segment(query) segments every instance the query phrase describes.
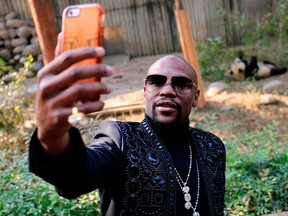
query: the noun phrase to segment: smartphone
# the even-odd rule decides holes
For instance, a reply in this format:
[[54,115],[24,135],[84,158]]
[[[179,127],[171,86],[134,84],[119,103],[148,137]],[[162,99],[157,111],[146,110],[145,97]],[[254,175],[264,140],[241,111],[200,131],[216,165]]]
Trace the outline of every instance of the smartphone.
[[[71,5],[65,8],[62,15],[62,33],[63,35],[61,47],[61,52],[64,52],[68,50],[75,49],[82,47],[90,47],[103,46],[104,13],[104,9],[100,4],[96,3],[90,4]],[[101,58],[90,58],[77,63],[76,65],[80,65],[97,64],[102,62]],[[89,82],[98,81],[94,78],[90,79],[81,80],[80,82]]]

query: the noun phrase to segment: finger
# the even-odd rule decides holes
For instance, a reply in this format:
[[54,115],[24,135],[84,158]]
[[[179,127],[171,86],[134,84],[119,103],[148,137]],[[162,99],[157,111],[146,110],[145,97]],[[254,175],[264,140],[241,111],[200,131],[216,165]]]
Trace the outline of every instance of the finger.
[[113,72],[113,67],[100,64],[96,64],[98,65],[79,66],[75,67],[71,67],[66,70],[58,75],[53,77],[49,78],[49,81],[46,82],[47,86],[46,87],[46,93],[49,94],[50,92],[54,92],[56,91],[54,90],[67,88],[76,82],[83,79],[91,78],[95,78],[99,80],[103,77],[111,76]]
[[100,111],[103,109],[104,105],[105,105],[103,101],[92,101],[94,102],[88,101],[90,102],[86,102],[82,104],[82,105],[78,107],[79,112],[82,112],[86,114]]
[[100,58],[104,56],[105,52],[105,50],[101,47],[84,47],[86,48],[81,48],[67,51],[63,53],[54,59],[48,64],[38,72],[38,77],[37,75],[38,80],[44,79],[43,78],[43,77],[49,74],[49,75],[58,74],[74,64],[80,61],[91,58]]
[[[68,121],[67,121],[69,116],[72,114],[72,108],[74,107],[64,107],[56,109],[52,112],[52,113],[49,119],[51,125],[67,125]],[[102,101],[95,101],[93,102],[87,102],[82,104],[78,107],[77,107],[79,112],[82,112],[86,114],[99,111],[103,109],[104,105],[104,102]]]
[[56,48],[55,49],[55,57],[59,56],[61,53],[62,40],[63,36],[62,32],[61,31],[58,35]]
[[90,83],[78,83],[66,89],[60,93],[54,96],[49,102],[52,108],[72,106],[75,102],[80,101],[84,102],[85,101],[95,101],[99,100],[100,96],[100,94],[108,94],[111,92],[111,88],[105,84],[100,82],[92,82]]

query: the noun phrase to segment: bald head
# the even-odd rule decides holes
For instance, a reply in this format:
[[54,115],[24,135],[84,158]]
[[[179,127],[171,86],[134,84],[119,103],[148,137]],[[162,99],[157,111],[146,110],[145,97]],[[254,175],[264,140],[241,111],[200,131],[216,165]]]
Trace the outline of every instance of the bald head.
[[150,67],[147,72],[147,75],[153,74],[156,71],[165,71],[165,74],[167,75],[166,73],[173,73],[173,75],[181,75],[181,73],[183,73],[187,75],[193,82],[194,83],[198,86],[197,75],[194,69],[190,64],[180,57],[175,55],[168,55],[159,59],[153,63]]

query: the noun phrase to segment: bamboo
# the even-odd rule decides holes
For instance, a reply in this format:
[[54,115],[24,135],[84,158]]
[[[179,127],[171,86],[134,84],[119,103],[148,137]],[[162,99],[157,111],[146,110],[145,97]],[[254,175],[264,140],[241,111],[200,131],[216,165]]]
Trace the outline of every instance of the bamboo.
[[189,22],[189,19],[186,12],[183,8],[183,6],[181,0],[175,0],[175,14],[180,41],[183,54],[184,58],[188,62],[193,66],[196,71],[198,79],[198,88],[200,91],[200,95],[198,101],[198,107],[201,108],[205,106],[204,88],[201,74],[200,67],[196,50],[192,33],[192,29]]
[[29,0],[29,5],[34,23],[38,37],[41,50],[42,51],[43,59],[44,64],[46,64],[53,60],[54,56],[54,52],[57,42],[57,28],[54,19],[54,14],[52,8],[51,1],[43,0]]

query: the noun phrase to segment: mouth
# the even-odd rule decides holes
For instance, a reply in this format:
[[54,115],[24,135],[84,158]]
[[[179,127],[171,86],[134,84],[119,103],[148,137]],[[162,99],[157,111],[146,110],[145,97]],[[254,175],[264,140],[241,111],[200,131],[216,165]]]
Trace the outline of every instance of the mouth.
[[176,111],[178,108],[177,104],[171,101],[167,100],[162,100],[156,103],[156,109],[161,112],[170,113]]

